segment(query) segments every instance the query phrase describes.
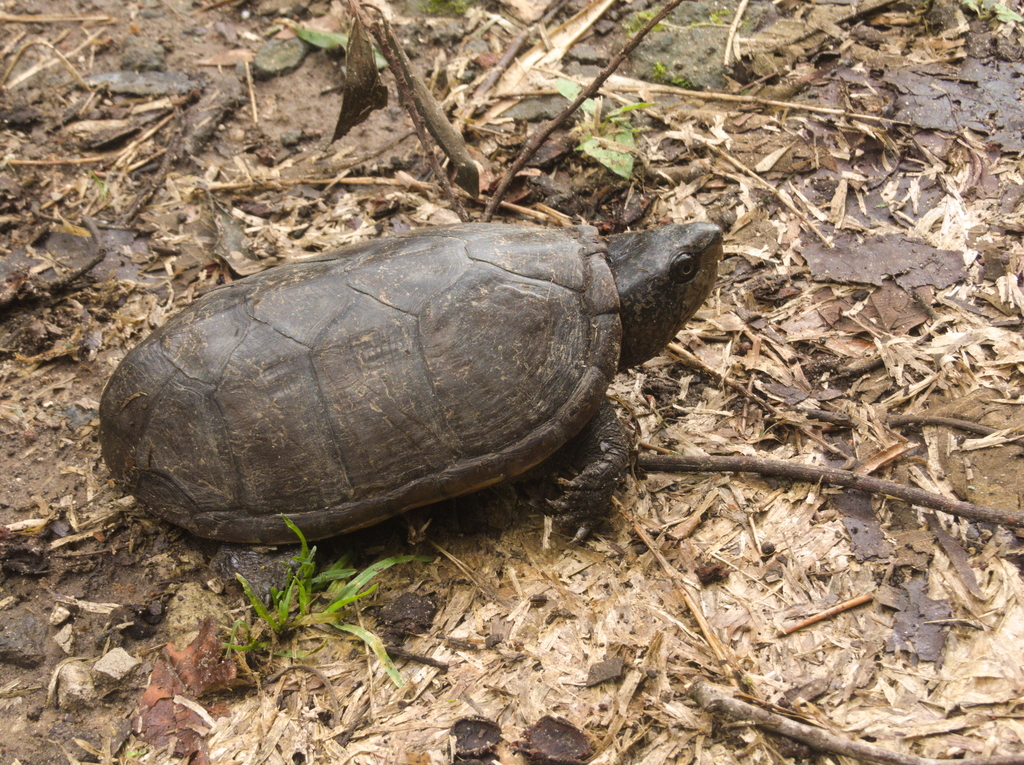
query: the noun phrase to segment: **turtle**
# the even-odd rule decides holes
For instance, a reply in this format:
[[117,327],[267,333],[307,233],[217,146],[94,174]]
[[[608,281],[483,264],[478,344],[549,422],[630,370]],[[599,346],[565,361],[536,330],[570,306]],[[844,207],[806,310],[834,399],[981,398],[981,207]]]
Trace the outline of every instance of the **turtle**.
[[722,230],[710,222],[663,225],[604,238],[590,225],[552,229],[524,225],[471,223],[427,228],[357,244],[269,269],[214,289],[171,318],[124,356],[105,386],[100,403],[100,447],[113,480],[151,512],[199,536],[234,543],[294,543],[286,515],[310,541],[353,531],[415,508],[473,492],[557,460],[573,469],[551,509],[586,534],[609,509],[613,492],[629,464],[629,443],[605,393],[614,375],[657,355],[705,300],[713,286],[722,249]]

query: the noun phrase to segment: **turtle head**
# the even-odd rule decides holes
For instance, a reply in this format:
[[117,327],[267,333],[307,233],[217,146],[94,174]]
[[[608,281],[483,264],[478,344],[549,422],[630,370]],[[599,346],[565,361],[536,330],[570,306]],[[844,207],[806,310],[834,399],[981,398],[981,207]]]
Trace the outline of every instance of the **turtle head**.
[[654,357],[671,341],[709,295],[717,275],[717,265],[722,256],[722,231],[716,224],[699,222],[687,224],[671,224],[643,232],[622,234],[608,239],[609,262],[620,298],[622,335],[619,369],[625,370]]

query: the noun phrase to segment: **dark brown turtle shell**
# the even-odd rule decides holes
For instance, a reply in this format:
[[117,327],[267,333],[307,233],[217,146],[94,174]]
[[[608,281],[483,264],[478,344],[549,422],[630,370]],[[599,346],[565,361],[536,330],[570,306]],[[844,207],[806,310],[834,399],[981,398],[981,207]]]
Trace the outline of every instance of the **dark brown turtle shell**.
[[311,540],[369,526],[409,509],[476,490],[520,473],[543,461],[584,426],[598,407],[617,368],[621,332],[616,287],[594,228],[552,230],[519,226],[474,224],[421,230],[408,235],[364,243],[320,257],[275,268],[212,291],[156,331],[126,356],[106,386],[100,406],[102,455],[114,478],[154,513],[201,536],[236,542],[294,542],[280,515],[287,514]]

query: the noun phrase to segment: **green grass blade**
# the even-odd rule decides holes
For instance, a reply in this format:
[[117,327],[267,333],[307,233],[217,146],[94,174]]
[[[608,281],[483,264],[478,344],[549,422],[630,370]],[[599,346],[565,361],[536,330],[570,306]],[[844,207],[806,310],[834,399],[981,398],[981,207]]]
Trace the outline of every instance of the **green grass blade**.
[[337,629],[347,632],[361,639],[374,653],[395,685],[400,688],[404,685],[404,681],[388,654],[382,641],[374,634],[357,625],[349,624],[335,625]]
[[336,593],[325,611],[332,612],[336,611],[346,604],[373,591],[359,592],[374,576],[395,565],[410,562],[431,562],[434,558],[427,556],[404,555],[406,556],[395,556],[378,561],[367,568]]
[[276,631],[280,631],[280,627],[277,621],[250,584],[242,574],[236,573],[236,578],[240,583],[247,598],[258,616],[264,620],[270,627]]

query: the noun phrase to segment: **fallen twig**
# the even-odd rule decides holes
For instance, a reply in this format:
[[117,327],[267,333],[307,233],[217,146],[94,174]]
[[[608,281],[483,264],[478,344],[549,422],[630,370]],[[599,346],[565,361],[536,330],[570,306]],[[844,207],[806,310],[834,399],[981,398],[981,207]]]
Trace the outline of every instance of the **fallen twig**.
[[987,436],[997,432],[997,429],[968,421],[953,418],[919,415],[900,415],[888,417],[885,423],[891,427],[896,427],[904,425],[919,425],[942,426],[963,430],[981,436]]
[[[672,342],[666,348],[681,358],[687,363],[705,372],[781,421],[792,420],[770,403],[738,383],[713,369],[706,364],[698,357],[688,351],[678,343]],[[840,449],[798,423],[792,423],[802,434],[832,453],[841,456],[846,456]]]
[[643,470],[666,472],[748,472],[809,482],[840,486],[901,499],[915,505],[935,509],[960,517],[976,521],[1024,528],[1024,512],[993,508],[953,499],[895,482],[866,476],[843,469],[803,465],[780,461],[748,457],[640,455],[637,465]]
[[848,600],[833,607],[781,629],[777,635],[780,637],[784,636],[848,610],[869,602],[873,599],[874,595],[870,593]]
[[110,160],[113,155],[108,154],[104,156],[91,157],[69,158],[38,160],[11,159],[6,161],[6,164],[13,166],[51,166],[85,164],[100,163]]
[[476,102],[481,100],[510,66],[534,30],[531,27],[520,32],[510,43],[507,49],[494,67],[473,93],[472,101]]
[[497,63],[473,93],[470,104],[479,103],[511,65],[522,48],[536,30],[544,28],[554,18],[565,3],[565,0],[554,0],[537,24],[521,31],[510,43],[508,47]]
[[448,663],[437,659],[408,651],[398,646],[390,645],[385,648],[389,655],[396,658],[401,658],[438,669],[443,672],[447,672],[449,668]]
[[116,22],[115,18],[107,15],[49,14],[16,14],[0,13],[0,23],[29,23],[33,24],[56,23],[90,23],[111,24]]
[[817,750],[853,758],[861,761],[891,765],[968,765],[1024,765],[1024,755],[1015,755],[960,759],[936,759],[895,752],[873,745],[842,738],[826,731],[797,721],[755,705],[741,701],[734,697],[730,689],[712,684],[704,680],[699,680],[690,687],[689,695],[707,712],[724,714],[735,720],[751,723],[772,731],[777,734],[803,743]]
[[[4,89],[8,78],[26,50],[34,45],[38,45],[49,48],[57,58],[71,74],[83,89],[92,90],[82,76],[64,54],[49,42],[42,40],[33,40],[22,46],[15,54],[0,80],[0,90]],[[11,89],[28,77],[30,72],[34,73],[38,69],[31,69],[24,73],[15,81],[10,84]],[[43,65],[37,65],[40,69],[50,63]]]
[[724,48],[723,63],[726,67],[730,66],[732,62],[736,36],[748,6],[750,0],[741,0],[732,20]]

